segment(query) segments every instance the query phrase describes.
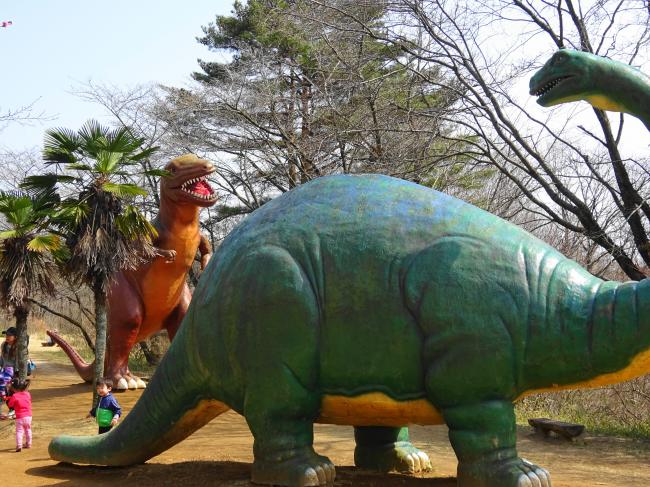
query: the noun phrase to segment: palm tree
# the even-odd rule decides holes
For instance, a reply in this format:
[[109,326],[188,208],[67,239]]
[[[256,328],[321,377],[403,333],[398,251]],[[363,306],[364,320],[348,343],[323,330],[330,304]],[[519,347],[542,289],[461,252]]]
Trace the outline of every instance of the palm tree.
[[[101,126],[97,121],[89,121],[77,132],[62,128],[46,131],[43,155],[45,162],[65,171],[66,176],[59,172],[26,178],[24,186],[31,188],[53,188],[59,183],[73,183],[75,194],[62,201],[58,222],[61,230],[66,236],[66,243],[71,253],[66,265],[67,272],[89,285],[94,295],[96,332],[94,381],[103,375],[106,349],[107,315],[107,301],[106,294],[110,283],[118,271],[133,268],[155,255],[152,240],[156,231],[133,204],[134,197],[147,195],[146,191],[130,181],[134,175],[134,167],[139,168],[142,160],[150,156],[157,148],[142,149],[145,140],[134,137],[128,128],[111,129]],[[149,175],[164,175],[164,171],[155,170],[145,172]]]
[[17,191],[0,193],[0,212],[4,217],[7,228],[0,232],[0,304],[13,310],[16,321],[17,341],[17,368],[18,376],[23,379],[27,377],[28,346],[27,321],[30,309],[30,298],[37,293],[53,294],[55,288],[53,280],[56,274],[55,258],[64,256],[65,248],[60,237],[50,231],[50,223],[59,200],[54,191],[46,191],[35,195]]

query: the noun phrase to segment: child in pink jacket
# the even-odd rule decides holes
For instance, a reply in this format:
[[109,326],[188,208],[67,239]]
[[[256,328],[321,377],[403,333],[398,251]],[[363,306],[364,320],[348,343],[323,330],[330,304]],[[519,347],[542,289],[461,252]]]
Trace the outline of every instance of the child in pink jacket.
[[27,390],[30,381],[14,378],[11,383],[10,387],[13,394],[7,398],[8,407],[15,410],[16,440],[16,452],[20,452],[23,447],[23,435],[25,438],[24,448],[31,448],[32,444],[32,432],[31,428],[32,416],[32,399],[30,394]]

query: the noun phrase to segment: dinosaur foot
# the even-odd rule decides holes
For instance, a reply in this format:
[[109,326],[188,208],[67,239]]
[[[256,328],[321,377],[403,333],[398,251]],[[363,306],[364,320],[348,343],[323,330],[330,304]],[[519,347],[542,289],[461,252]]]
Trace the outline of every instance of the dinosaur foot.
[[492,463],[488,464],[459,465],[458,472],[458,487],[552,487],[550,475],[546,470],[531,463],[523,459],[515,458],[515,459],[499,464]]
[[356,446],[354,454],[355,465],[362,468],[383,472],[395,471],[405,473],[418,473],[432,470],[432,466],[428,455],[415,447],[409,442],[401,441],[389,445],[371,446]]
[[117,377],[113,380],[114,384],[114,389],[121,391],[130,390],[142,389],[146,388],[146,384],[143,380],[138,377],[131,375],[126,375],[124,376]]
[[252,469],[252,483],[296,487],[319,486],[328,486],[333,484],[335,477],[335,467],[327,457],[317,455],[311,447],[287,451],[261,459],[255,458]]

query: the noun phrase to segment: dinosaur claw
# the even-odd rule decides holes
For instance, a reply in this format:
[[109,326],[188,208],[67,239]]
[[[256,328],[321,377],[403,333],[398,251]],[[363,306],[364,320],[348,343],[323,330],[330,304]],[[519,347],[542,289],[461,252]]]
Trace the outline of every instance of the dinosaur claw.
[[302,478],[301,485],[305,487],[320,486],[320,481],[318,477],[317,472],[311,467],[306,469]]
[[427,454],[421,451],[420,451],[416,454],[419,456],[420,460],[421,467],[421,471],[431,471],[433,468],[430,460]]
[[301,487],[323,486],[332,484],[335,477],[335,467],[327,458],[317,455],[312,451],[301,452],[296,456],[280,459],[274,458],[270,460],[264,460],[256,459],[253,464],[252,477],[253,483],[258,484],[277,485]]
[[410,472],[415,472],[417,471],[419,466],[419,462],[417,462],[418,465],[416,466],[416,460],[412,455],[408,455],[405,460],[405,462],[407,466],[407,471]]
[[325,484],[327,481],[327,477],[325,471],[323,467],[319,465],[315,467],[315,471],[317,475],[319,485]]

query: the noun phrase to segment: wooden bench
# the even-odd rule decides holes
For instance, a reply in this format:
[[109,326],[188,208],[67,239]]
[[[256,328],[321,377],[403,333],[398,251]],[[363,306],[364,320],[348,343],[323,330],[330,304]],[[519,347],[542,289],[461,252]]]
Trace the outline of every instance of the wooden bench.
[[549,436],[552,432],[570,441],[573,441],[583,433],[585,428],[584,425],[568,423],[544,418],[535,418],[527,420],[531,426],[535,428],[536,432],[543,434],[545,436]]

